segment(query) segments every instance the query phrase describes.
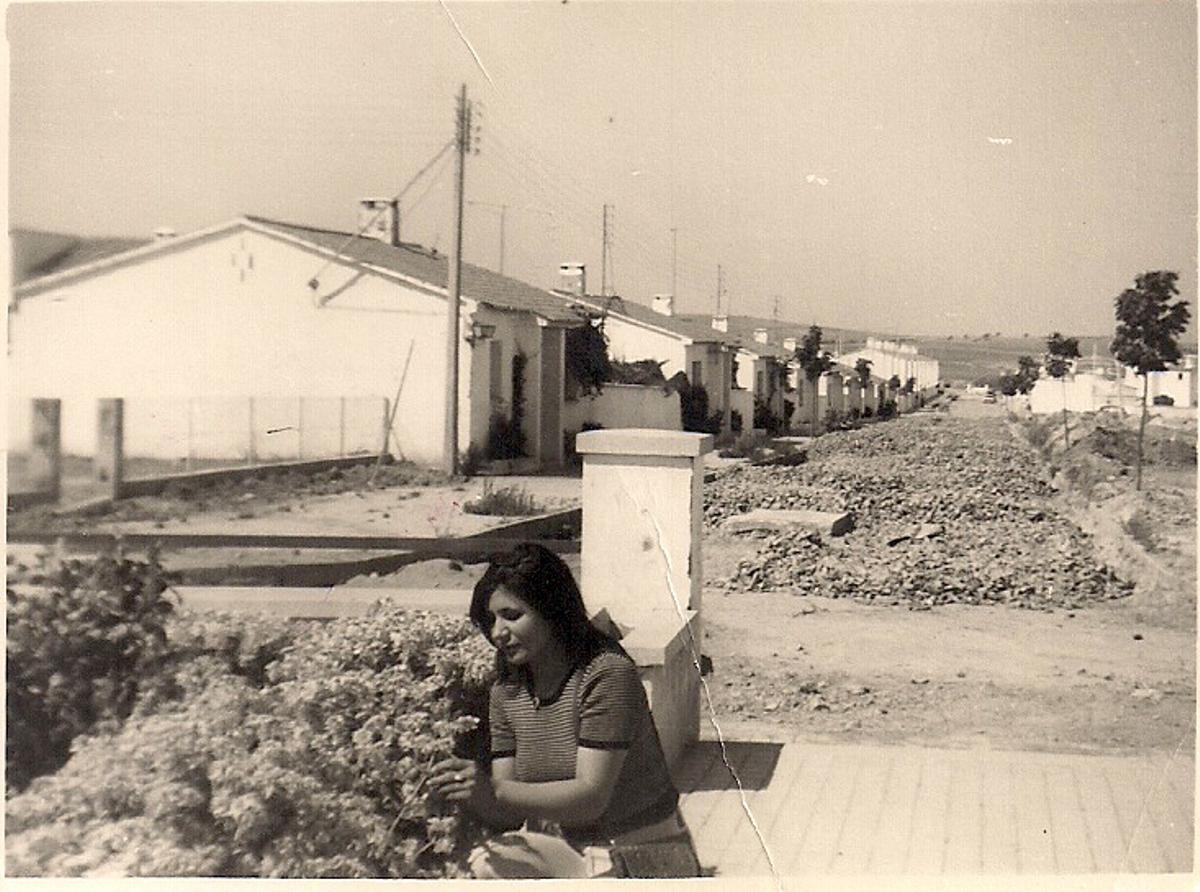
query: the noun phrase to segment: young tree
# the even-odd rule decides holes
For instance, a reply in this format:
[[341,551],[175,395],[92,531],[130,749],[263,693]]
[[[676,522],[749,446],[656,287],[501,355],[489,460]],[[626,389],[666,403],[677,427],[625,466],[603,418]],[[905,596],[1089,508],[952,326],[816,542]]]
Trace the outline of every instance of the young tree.
[[1004,396],[1009,397],[1015,396],[1020,390],[1022,380],[1019,373],[1006,373],[999,378],[998,385],[999,390]]
[[1080,357],[1077,338],[1068,338],[1055,331],[1047,339],[1046,346],[1045,367],[1048,374],[1062,382],[1063,396],[1063,408],[1064,440],[1066,448],[1070,446],[1065,375],[1071,366],[1070,361]]
[[903,386],[902,391],[907,394],[913,393],[916,387],[916,377],[909,377],[905,382]]
[[870,384],[872,361],[861,357],[855,363],[854,371],[862,388],[865,390]]
[[[822,349],[822,331],[820,327],[812,324],[795,352],[795,359],[801,366],[808,382],[816,382],[822,375],[833,367],[834,361],[831,354],[827,351]],[[812,399],[812,422],[814,433],[819,423],[817,399]]]
[[901,381],[898,375],[894,374],[888,381],[888,386],[891,391],[898,391],[901,386]]
[[1118,325],[1110,349],[1119,362],[1134,369],[1143,379],[1142,410],[1137,441],[1136,478],[1135,488],[1141,489],[1144,434],[1147,420],[1148,373],[1165,370],[1168,364],[1178,362],[1181,356],[1176,337],[1185,330],[1190,318],[1187,301],[1180,300],[1170,304],[1171,299],[1179,293],[1176,284],[1179,275],[1172,271],[1151,271],[1135,278],[1135,287],[1124,291],[1114,300]]
[[1037,381],[1041,366],[1032,356],[1023,355],[1018,358],[1018,369],[1016,373],[1016,379],[1017,393],[1028,394],[1033,388]]

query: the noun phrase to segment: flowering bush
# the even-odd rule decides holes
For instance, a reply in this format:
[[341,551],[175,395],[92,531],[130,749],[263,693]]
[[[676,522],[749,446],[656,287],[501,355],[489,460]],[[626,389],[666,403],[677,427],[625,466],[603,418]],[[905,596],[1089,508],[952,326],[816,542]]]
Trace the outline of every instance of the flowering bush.
[[165,624],[174,607],[166,594],[166,576],[153,553],[147,562],[128,560],[118,553],[88,561],[43,559],[41,571],[30,578],[45,587],[37,595],[7,591],[6,700],[7,704],[6,783],[10,792],[23,789],[32,778],[61,766],[67,759],[72,739],[94,728],[116,727],[133,710],[142,681],[157,674],[157,666],[169,653]]
[[154,687],[118,732],[79,739],[66,766],[8,802],[7,872],[18,876],[189,875],[289,877],[441,877],[462,875],[466,855],[484,831],[472,822],[432,805],[425,790],[428,767],[448,755],[477,756],[486,738],[478,716],[484,715],[492,664],[492,648],[463,620],[381,607],[369,616],[320,624],[262,624],[258,618],[202,615],[173,626],[170,637],[190,655],[173,669],[171,684]]

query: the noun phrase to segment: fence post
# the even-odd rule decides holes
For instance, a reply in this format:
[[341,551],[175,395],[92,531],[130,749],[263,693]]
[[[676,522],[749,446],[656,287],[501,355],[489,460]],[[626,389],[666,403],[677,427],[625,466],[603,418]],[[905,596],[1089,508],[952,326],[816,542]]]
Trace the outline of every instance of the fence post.
[[346,401],[346,397],[340,397],[339,408],[339,456],[344,458],[346,454],[345,447],[345,441]]
[[61,456],[61,399],[32,399],[31,404],[31,445],[28,469],[32,487],[35,492],[48,494],[56,502],[61,494],[62,461]]
[[298,432],[298,438],[297,459],[302,461],[303,457],[304,435],[304,399],[302,395],[298,399],[298,420],[297,424]]
[[185,463],[186,470],[190,471],[194,469],[194,399],[189,397],[187,401],[187,453]]
[[255,418],[255,401],[252,396],[248,398],[248,431],[249,435],[248,450],[248,464],[252,466],[256,464],[256,441]]
[[384,396],[382,406],[382,438],[380,454],[382,456],[387,453],[389,444],[390,399]]
[[94,464],[94,473],[97,480],[110,482],[111,499],[116,500],[120,498],[124,471],[123,438],[123,398],[107,398],[98,400],[97,429],[97,441]]

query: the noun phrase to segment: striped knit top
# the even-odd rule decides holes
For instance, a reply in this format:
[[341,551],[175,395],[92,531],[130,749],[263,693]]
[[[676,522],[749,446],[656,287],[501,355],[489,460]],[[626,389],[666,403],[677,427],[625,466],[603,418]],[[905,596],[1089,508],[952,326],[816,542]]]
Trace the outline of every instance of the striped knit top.
[[599,840],[664,819],[674,811],[678,799],[649,710],[646,695],[633,661],[615,646],[580,662],[565,678],[558,694],[547,700],[536,701],[528,684],[522,680],[496,682],[491,690],[489,710],[492,758],[515,757],[515,779],[524,782],[542,782],[571,779],[575,774],[577,747],[628,750],[606,811],[595,824],[587,827],[563,827],[568,838]]

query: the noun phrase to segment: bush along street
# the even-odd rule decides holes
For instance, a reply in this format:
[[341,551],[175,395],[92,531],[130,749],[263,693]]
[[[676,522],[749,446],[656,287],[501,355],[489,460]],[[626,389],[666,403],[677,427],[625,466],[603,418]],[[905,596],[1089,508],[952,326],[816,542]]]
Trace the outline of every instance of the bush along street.
[[795,467],[730,467],[704,488],[705,520],[714,529],[732,515],[758,508],[797,509],[852,513],[855,530],[839,538],[789,533],[758,534],[757,551],[726,578],[709,581],[732,591],[777,590],[923,608],[945,603],[1004,604],[1032,608],[1069,607],[1126,596],[1134,588],[1096,560],[1089,537],[1053,507],[1047,476],[1033,449],[1013,436],[1000,419],[965,420],[929,415],[904,417],[889,425],[829,434],[808,445],[808,463]]
[[[482,725],[492,668],[492,650],[464,620],[380,607],[369,616],[316,624],[241,615],[179,613],[168,618],[153,661],[138,662],[136,694],[86,729],[51,714],[50,725],[67,725],[75,734],[66,764],[33,780],[7,798],[6,869],[11,876],[453,877],[463,875],[466,855],[485,830],[430,801],[425,788],[429,766],[448,755],[482,756],[486,731]],[[10,591],[9,699],[14,679],[40,678],[44,652],[12,648],[14,597]],[[107,594],[82,585],[77,599],[106,603]],[[9,738],[28,733],[10,707]],[[71,678],[61,684],[85,686],[86,679]]]

